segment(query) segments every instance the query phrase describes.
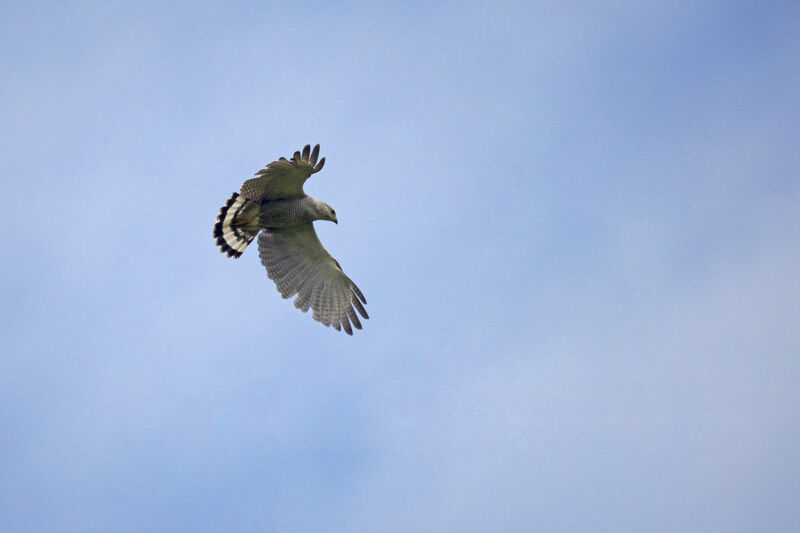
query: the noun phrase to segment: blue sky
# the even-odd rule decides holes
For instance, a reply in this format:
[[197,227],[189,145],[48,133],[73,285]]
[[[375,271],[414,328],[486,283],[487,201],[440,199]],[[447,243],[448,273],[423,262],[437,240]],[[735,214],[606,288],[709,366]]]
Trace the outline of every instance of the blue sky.
[[[0,512],[4,531],[797,531],[800,527],[800,97],[800,10],[793,3],[418,3],[97,3],[0,3],[0,188],[5,208],[0,259]],[[264,163],[318,142],[328,163],[305,190],[336,208],[340,225],[317,223],[319,237],[366,294],[371,318],[353,338],[321,326],[280,298],[252,249],[236,262],[220,255],[210,234],[220,205]]]

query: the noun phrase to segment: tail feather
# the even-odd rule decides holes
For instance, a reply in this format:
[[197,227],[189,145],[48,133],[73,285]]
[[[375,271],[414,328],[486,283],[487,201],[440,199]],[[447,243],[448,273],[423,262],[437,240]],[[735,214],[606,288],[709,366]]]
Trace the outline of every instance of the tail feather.
[[258,203],[241,196],[235,192],[221,209],[215,225],[213,234],[221,251],[229,257],[239,258],[258,233],[260,229],[257,224]]

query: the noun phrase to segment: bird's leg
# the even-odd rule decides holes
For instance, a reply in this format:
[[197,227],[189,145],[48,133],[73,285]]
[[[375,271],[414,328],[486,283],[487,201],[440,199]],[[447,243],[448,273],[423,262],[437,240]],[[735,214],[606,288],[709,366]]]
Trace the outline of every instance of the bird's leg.
[[240,211],[230,225],[238,228],[251,228],[258,227],[258,223],[260,208],[260,204],[248,200],[248,204],[242,209]]

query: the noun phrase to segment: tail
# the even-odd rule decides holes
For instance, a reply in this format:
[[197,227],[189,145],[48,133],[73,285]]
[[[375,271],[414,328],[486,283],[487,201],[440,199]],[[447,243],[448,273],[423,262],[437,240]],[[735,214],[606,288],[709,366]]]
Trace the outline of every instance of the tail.
[[237,193],[233,195],[220,210],[213,234],[221,251],[229,257],[239,258],[246,248],[258,233],[260,229],[258,225],[259,203],[245,198]]

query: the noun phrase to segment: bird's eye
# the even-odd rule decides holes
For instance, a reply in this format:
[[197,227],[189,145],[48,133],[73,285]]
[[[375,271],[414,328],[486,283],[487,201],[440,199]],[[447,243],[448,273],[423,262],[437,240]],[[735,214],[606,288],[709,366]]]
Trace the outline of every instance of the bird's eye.
[[335,215],[335,210],[333,210],[331,211],[332,215],[336,216]]

